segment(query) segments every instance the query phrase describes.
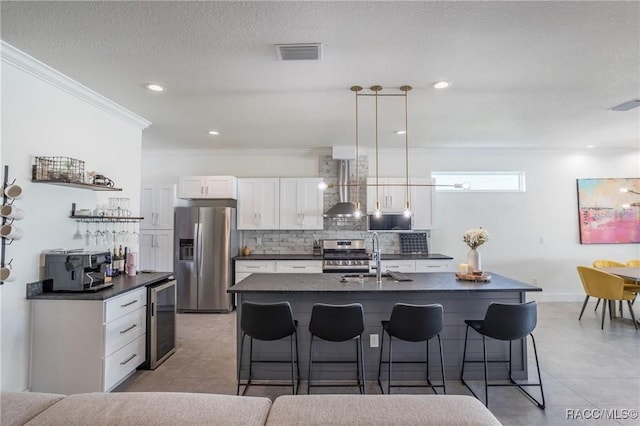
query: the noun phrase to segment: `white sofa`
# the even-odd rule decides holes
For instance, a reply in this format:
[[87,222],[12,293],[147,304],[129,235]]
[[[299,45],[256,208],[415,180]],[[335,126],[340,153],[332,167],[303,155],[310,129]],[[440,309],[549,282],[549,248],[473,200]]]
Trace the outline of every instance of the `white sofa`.
[[32,393],[4,393],[0,394],[0,424],[4,426],[25,425],[33,426],[42,425],[173,425],[392,425],[500,425],[499,421],[474,397],[455,395],[309,395],[279,396],[273,403],[268,398],[192,393],[135,392],[117,393],[89,393],[66,396],[54,394]]

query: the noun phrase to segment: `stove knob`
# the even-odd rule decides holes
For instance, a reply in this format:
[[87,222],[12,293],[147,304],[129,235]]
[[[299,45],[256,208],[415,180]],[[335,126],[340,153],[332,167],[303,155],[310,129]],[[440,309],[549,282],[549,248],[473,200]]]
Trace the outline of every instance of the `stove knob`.
[[352,265],[352,261],[351,260],[347,260],[349,261],[346,261],[346,265],[350,265],[348,266]]

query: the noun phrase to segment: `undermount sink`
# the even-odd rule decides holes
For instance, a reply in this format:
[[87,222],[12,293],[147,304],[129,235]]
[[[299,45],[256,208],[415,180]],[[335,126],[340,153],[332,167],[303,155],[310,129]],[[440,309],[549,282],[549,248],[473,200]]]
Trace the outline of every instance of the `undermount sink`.
[[[362,274],[352,273],[350,274],[345,274],[341,276],[339,281],[342,283],[355,282],[375,282],[377,278],[376,273],[364,273]],[[390,272],[381,274],[382,281],[411,281],[413,280],[402,274],[398,273]]]

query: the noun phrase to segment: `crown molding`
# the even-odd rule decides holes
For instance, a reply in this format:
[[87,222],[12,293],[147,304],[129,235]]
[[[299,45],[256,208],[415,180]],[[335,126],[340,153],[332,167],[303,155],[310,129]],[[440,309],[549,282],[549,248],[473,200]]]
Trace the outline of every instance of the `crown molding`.
[[101,110],[111,114],[136,127],[142,130],[148,127],[151,122],[126,109],[94,91],[25,53],[5,42],[0,39],[0,57],[3,62],[13,66]]
[[288,155],[306,156],[331,155],[331,148],[296,148],[292,149],[286,148],[258,148],[218,149],[214,148],[210,149],[144,149],[144,146],[142,150],[143,155],[174,155],[178,154],[199,155],[210,155],[214,154],[219,155]]

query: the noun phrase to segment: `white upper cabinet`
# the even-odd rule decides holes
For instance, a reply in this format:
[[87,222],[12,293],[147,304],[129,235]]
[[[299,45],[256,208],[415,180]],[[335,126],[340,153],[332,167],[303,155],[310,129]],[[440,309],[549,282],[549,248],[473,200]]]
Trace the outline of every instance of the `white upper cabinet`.
[[239,230],[261,229],[270,230],[275,230],[280,229],[279,195],[280,185],[279,178],[240,178],[238,182],[237,225]]
[[237,179],[232,176],[182,176],[179,178],[178,191],[178,198],[191,199],[237,199]]
[[280,229],[287,230],[319,230],[323,229],[323,193],[319,190],[318,185],[322,180],[322,178],[280,178]]
[[[434,179],[426,178],[410,178],[410,184],[415,186],[409,186],[409,196],[410,208],[413,214],[412,229],[419,230],[424,230],[434,228],[434,187],[425,185],[434,183]],[[404,211],[406,199],[406,178],[388,178],[378,177],[378,198],[380,202],[380,208],[383,213],[389,213],[398,214]],[[376,178],[367,178],[367,213],[372,214],[375,209],[376,195]]]
[[175,191],[175,185],[161,185],[151,184],[149,185],[143,185],[141,189],[141,204],[140,215],[144,218],[140,225],[141,229],[172,229],[174,216],[173,211],[176,202]]
[[376,180],[374,176],[373,178],[367,178],[367,213],[372,214],[375,209],[376,200],[380,201],[380,210],[384,213],[402,213],[404,209],[406,196],[405,191],[406,191],[405,178],[378,178],[378,189],[376,193]]

